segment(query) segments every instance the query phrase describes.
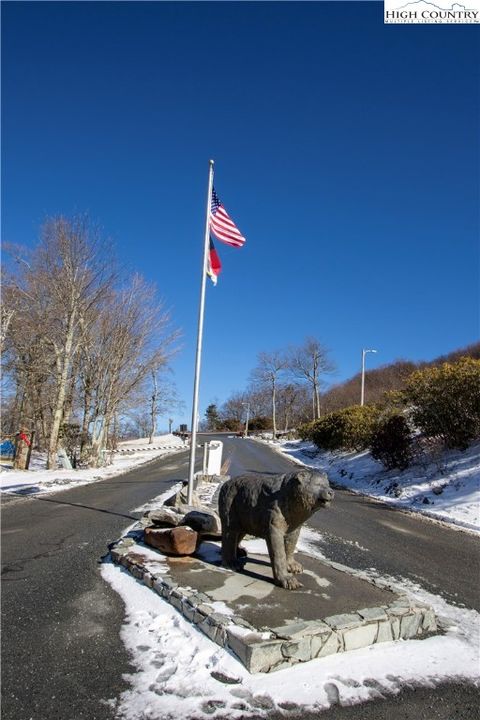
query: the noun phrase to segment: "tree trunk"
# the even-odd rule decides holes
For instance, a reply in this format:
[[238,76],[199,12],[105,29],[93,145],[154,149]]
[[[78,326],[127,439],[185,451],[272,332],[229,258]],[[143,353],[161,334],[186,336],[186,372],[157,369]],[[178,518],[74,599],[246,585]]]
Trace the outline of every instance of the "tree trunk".
[[156,375],[154,370],[152,372],[153,386],[153,390],[151,400],[150,412],[151,424],[148,444],[152,444],[154,435],[156,430],[156,413],[157,409],[158,387]]
[[273,434],[273,438],[275,441],[276,437],[276,431],[277,433],[276,426],[276,390],[275,379],[272,384],[272,414]]
[[318,384],[315,384],[314,389],[314,393],[316,409],[316,419],[320,418],[320,395],[319,391]]
[[102,418],[97,418],[94,422],[92,429],[91,450],[91,456],[92,462],[95,467],[98,467],[102,458],[102,448],[104,444],[105,433],[106,417]]
[[74,313],[72,312],[69,318],[66,336],[59,369],[57,383],[57,392],[53,415],[53,420],[51,429],[47,459],[47,469],[52,469],[56,468],[59,433],[63,417],[68,378],[72,354],[74,331]]
[[88,445],[88,430],[90,418],[90,410],[91,400],[92,394],[87,380],[85,385],[83,403],[83,414],[80,438],[80,456],[82,457],[86,446]]

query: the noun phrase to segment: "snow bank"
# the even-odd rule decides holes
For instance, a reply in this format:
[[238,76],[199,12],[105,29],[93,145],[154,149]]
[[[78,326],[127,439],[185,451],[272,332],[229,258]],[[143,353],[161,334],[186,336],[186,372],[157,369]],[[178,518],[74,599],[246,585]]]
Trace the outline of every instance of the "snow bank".
[[[123,598],[126,608],[126,620],[120,632],[137,672],[125,676],[131,687],[118,698],[109,701],[118,716],[128,720],[156,718],[181,720],[202,715],[238,718],[267,718],[271,712],[289,709],[317,711],[336,703],[352,704],[399,691],[404,684],[431,686],[450,680],[479,684],[480,615],[474,611],[450,606],[441,598],[427,593],[409,581],[400,581],[402,589],[433,607],[446,629],[446,635],[417,640],[390,642],[301,664],[270,674],[250,674],[232,655],[209,640],[161,598],[122,569],[107,563],[102,566],[102,575]],[[311,534],[315,532],[309,528],[305,540],[300,539],[300,547],[312,554]],[[267,553],[265,544],[254,540],[250,551]],[[399,579],[386,578],[399,586]]]
[[475,444],[465,451],[446,451],[416,463],[403,472],[398,470],[386,471],[382,464],[374,460],[368,451],[356,453],[341,453],[321,452],[311,443],[297,441],[269,444],[304,465],[327,472],[331,482],[355,492],[371,496],[402,509],[415,511],[475,532],[480,532],[480,443]]
[[171,434],[167,434],[153,439],[152,445],[148,445],[148,439],[142,439],[125,443],[120,443],[120,452],[113,453],[112,464],[102,468],[71,470],[58,469],[49,471],[45,469],[46,455],[33,453],[29,471],[20,471],[1,465],[0,482],[0,492],[19,495],[33,495],[59,491],[94,482],[123,473],[146,462],[180,451],[185,447],[183,440]]

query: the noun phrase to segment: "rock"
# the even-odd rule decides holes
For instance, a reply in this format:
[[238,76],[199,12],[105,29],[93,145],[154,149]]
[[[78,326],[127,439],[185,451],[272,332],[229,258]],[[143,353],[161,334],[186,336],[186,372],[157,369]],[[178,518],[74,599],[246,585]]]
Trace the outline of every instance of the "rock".
[[230,479],[230,475],[217,475],[213,474],[211,475],[197,474],[196,476],[198,483],[198,487],[202,484],[219,484],[226,481],[226,480]]
[[192,505],[181,504],[177,506],[163,506],[145,513],[143,521],[146,526],[151,525],[162,528],[182,526],[188,526],[200,534],[205,535],[221,536],[221,523],[218,514],[211,509],[201,505],[197,506]]
[[239,684],[243,681],[238,677],[229,676],[221,672],[217,671],[213,671],[210,673],[211,677],[224,684]]
[[[164,505],[170,507],[179,507],[187,503],[188,495],[188,484],[185,480],[183,486],[177,493],[175,493],[171,496],[165,500]],[[197,485],[195,481],[192,497],[192,505],[197,508],[200,504],[196,490]]]
[[163,506],[159,508],[148,512],[143,516],[148,519],[150,524],[157,526],[165,526],[176,527],[182,522],[184,515],[178,508]]
[[167,554],[176,555],[189,555],[195,552],[198,538],[198,534],[190,528],[182,526],[165,529],[147,528],[145,530],[144,542],[149,545]]
[[205,508],[191,510],[185,514],[181,523],[182,527],[184,525],[190,527],[201,535],[212,535],[217,537],[221,537],[221,522],[219,516],[213,510]]

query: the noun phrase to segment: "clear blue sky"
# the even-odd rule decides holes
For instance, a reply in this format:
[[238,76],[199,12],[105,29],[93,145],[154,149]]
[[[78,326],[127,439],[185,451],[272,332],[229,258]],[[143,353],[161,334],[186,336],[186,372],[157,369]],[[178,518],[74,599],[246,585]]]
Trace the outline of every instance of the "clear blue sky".
[[87,211],[115,242],[121,261],[156,283],[183,335],[183,351],[174,363],[176,382],[190,417],[208,158],[216,160],[216,190],[248,241],[241,250],[216,244],[224,267],[217,287],[208,286],[200,409],[244,387],[258,352],[281,348],[313,334],[326,344],[338,366],[337,382],[358,372],[362,347],[378,347],[378,356],[368,356],[369,368],[401,358],[429,359],[479,339],[479,160],[478,27],[456,25],[383,25],[383,2],[277,3],[3,2],[3,240],[33,245],[45,215]]

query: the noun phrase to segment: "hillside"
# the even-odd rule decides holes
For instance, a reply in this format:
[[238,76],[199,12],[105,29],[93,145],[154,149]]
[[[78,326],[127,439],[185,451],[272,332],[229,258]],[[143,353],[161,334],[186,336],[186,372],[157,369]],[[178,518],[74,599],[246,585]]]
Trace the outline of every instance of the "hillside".
[[290,441],[271,445],[306,466],[326,472],[333,484],[363,495],[370,496],[403,510],[416,512],[443,521],[472,532],[480,533],[479,501],[480,497],[480,443],[476,442],[467,450],[439,450],[432,454],[424,453],[406,470],[387,470],[378,462],[372,458],[369,451],[333,453],[319,450],[313,443],[298,441]]
[[[393,363],[384,365],[378,368],[367,370],[365,374],[366,402],[370,404],[380,402],[385,392],[402,389],[406,379],[415,370],[431,366],[439,365],[445,362],[454,362],[464,355],[480,360],[480,342],[464,347],[430,361],[416,363],[408,360],[400,359]],[[328,412],[359,403],[361,380],[360,372],[348,380],[332,387],[322,396],[322,412]]]

